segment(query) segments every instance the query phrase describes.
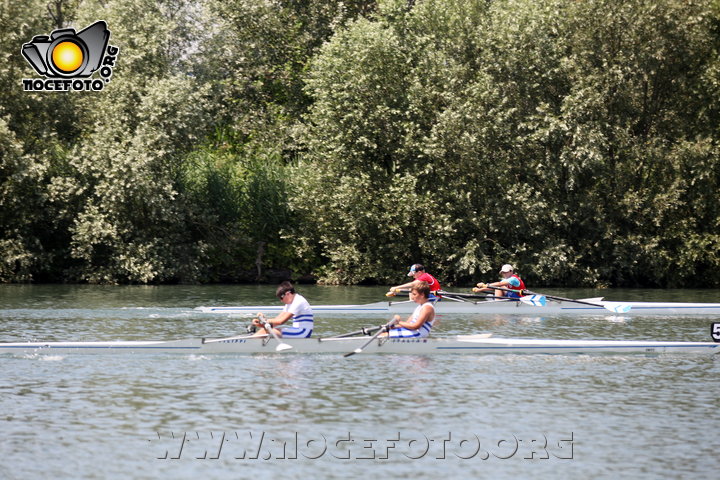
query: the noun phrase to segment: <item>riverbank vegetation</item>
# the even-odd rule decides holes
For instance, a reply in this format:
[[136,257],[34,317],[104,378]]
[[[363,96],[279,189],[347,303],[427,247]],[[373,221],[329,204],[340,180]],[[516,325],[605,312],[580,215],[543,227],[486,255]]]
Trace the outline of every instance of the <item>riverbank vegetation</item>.
[[[0,282],[177,283],[272,281],[284,276],[334,283],[397,283],[411,263],[420,262],[447,284],[495,279],[499,265],[512,262],[531,285],[584,286],[720,287],[720,3],[688,0],[623,1],[619,0],[349,0],[53,0],[0,3],[0,234]],[[98,19],[105,20],[120,51],[111,80],[101,92],[23,92],[21,79],[37,76],[19,52],[23,43],[62,27],[83,28]]]

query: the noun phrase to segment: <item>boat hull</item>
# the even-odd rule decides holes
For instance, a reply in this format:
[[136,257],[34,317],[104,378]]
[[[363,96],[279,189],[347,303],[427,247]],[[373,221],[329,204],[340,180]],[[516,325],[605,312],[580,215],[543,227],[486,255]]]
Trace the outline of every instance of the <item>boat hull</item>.
[[[417,355],[436,354],[631,354],[694,353],[717,354],[720,350],[720,343],[700,342],[624,341],[600,340],[570,340],[490,338],[486,335],[463,335],[459,336],[419,339],[375,339],[361,353],[413,354]],[[236,337],[225,339],[191,339],[171,341],[62,342],[0,343],[0,354],[26,355],[79,354],[145,354],[149,353],[212,354],[275,354],[278,341],[260,338]],[[368,336],[338,339],[282,339],[283,342],[293,347],[280,353],[315,354],[344,354],[361,347],[368,341]]]
[[[586,316],[590,315],[659,316],[720,316],[720,303],[639,302],[622,302],[632,307],[627,313],[613,314],[602,305],[610,305],[619,302],[608,302],[601,299],[583,299],[599,305],[596,306],[548,299],[545,306],[533,306],[520,302],[506,301],[455,302],[447,299],[437,303],[436,309],[439,314],[498,314],[532,316],[559,315]],[[374,314],[387,315],[412,313],[416,306],[414,302],[379,302],[362,305],[312,305],[314,313],[349,315],[356,314]],[[250,306],[198,307],[197,310],[206,313],[215,313],[237,315],[254,315],[260,312],[268,314],[280,312],[284,306]]]

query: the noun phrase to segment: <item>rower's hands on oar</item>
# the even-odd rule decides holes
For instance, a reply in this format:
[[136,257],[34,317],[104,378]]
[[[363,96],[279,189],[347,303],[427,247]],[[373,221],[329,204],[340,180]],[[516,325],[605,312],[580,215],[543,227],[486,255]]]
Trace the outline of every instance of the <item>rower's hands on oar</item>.
[[401,319],[400,315],[396,314],[393,318],[384,325],[382,325],[379,332],[381,335],[385,334],[389,334],[390,331],[399,325]]
[[484,291],[488,286],[487,284],[480,282],[482,283],[478,283],[477,286],[472,288],[472,291],[477,293],[480,292]]
[[294,347],[283,342],[275,331],[270,321],[266,319],[262,313],[258,314],[259,321],[263,322],[263,326],[270,336],[278,342],[276,349],[276,351],[280,352],[286,350],[292,349]]
[[348,357],[361,352],[377,338],[382,334],[388,332],[392,329],[392,326],[396,325],[400,319],[400,315],[395,315],[389,322],[379,328],[378,330],[365,344],[351,352],[349,352],[343,355],[344,357]]
[[[259,327],[263,327],[264,325],[264,317],[263,313],[259,313],[258,312],[257,317],[253,318],[251,322],[254,326]],[[262,319],[263,321],[260,320]]]
[[400,289],[396,288],[397,287],[392,287],[385,295],[388,297],[392,297],[396,296],[396,294],[400,292]]

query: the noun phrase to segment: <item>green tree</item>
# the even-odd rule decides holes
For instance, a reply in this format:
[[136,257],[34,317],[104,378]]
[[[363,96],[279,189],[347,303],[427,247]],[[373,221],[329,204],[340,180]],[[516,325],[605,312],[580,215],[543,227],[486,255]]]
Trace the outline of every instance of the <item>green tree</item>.
[[111,43],[120,47],[120,55],[111,81],[99,95],[85,95],[79,101],[83,115],[81,125],[83,136],[73,146],[66,169],[52,179],[49,191],[51,200],[61,206],[60,215],[68,219],[70,236],[68,262],[65,266],[67,278],[79,281],[106,283],[124,282],[191,281],[197,279],[198,261],[202,258],[200,245],[193,244],[184,227],[186,212],[176,187],[180,159],[212,128],[206,88],[179,68],[181,57],[188,47],[180,41],[193,35],[188,31],[185,37],[177,35],[178,28],[189,23],[186,17],[192,13],[191,2],[155,2],[136,0],[132,2],[95,2],[85,7],[76,22],[87,25],[100,15],[111,27]]
[[[325,272],[350,271],[335,253],[345,250],[357,265],[394,265],[421,260],[450,280],[463,281],[490,273],[507,260],[518,264],[532,282],[580,285],[678,285],[688,281],[697,269],[716,279],[717,256],[690,253],[717,245],[718,215],[711,191],[717,186],[716,148],[717,117],[704,112],[716,112],[717,101],[701,83],[715,73],[717,15],[703,3],[673,1],[629,3],[608,1],[582,2],[553,1],[439,2],[428,0],[409,8],[405,2],[382,2],[377,18],[353,23],[333,38],[314,61],[307,83],[313,102],[308,119],[308,192],[302,203],[307,212],[318,211],[318,239],[304,243],[321,247],[314,251],[328,260]],[[380,242],[374,231],[363,238],[347,238],[347,231],[362,230],[360,217],[336,212],[360,204],[376,218],[384,218],[383,191],[402,175],[410,191],[397,192],[396,204],[406,204],[419,195],[425,202],[409,221],[417,232],[394,244],[401,254],[393,256],[379,248],[360,248]],[[372,178],[341,205],[329,197],[365,176]]]
[[[718,204],[720,89],[720,3],[691,1],[547,0],[300,1],[288,0],[111,0],[31,0],[0,3],[0,85],[5,93],[0,100],[0,281],[171,282],[270,279],[274,270],[311,271],[331,283],[394,282],[410,262],[422,261],[447,283],[488,279],[501,263],[512,262],[532,284],[684,286],[701,276],[707,284],[720,284],[720,214]],[[22,43],[60,27],[82,28],[100,18],[106,20],[121,53],[111,81],[102,92],[23,92],[20,80],[36,75],[18,52]]]
[[[35,78],[36,74],[20,53],[22,45],[29,42],[37,35],[48,34],[54,29],[67,26],[74,15],[78,2],[70,0],[58,0],[50,3],[31,0],[25,2],[0,2],[0,35],[3,39],[0,49],[0,86],[4,94],[0,98],[0,172],[0,202],[2,209],[0,216],[0,239],[3,265],[0,281],[40,281],[57,280],[61,278],[52,266],[64,256],[63,244],[68,237],[55,205],[49,200],[46,187],[54,173],[65,168],[65,155],[79,135],[77,100],[71,93],[44,94],[23,91],[22,78]],[[55,18],[48,14],[50,6]]]

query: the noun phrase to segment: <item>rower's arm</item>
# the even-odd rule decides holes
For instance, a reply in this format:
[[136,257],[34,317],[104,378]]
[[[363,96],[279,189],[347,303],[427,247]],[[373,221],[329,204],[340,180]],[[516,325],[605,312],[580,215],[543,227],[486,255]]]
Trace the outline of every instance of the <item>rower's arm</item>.
[[289,320],[293,318],[293,314],[289,312],[282,312],[277,316],[275,318],[269,319],[269,323],[273,326],[277,326],[281,325],[285,323]]
[[398,290],[406,289],[410,289],[413,285],[415,282],[416,281],[412,281],[405,284],[389,288],[391,292]]

